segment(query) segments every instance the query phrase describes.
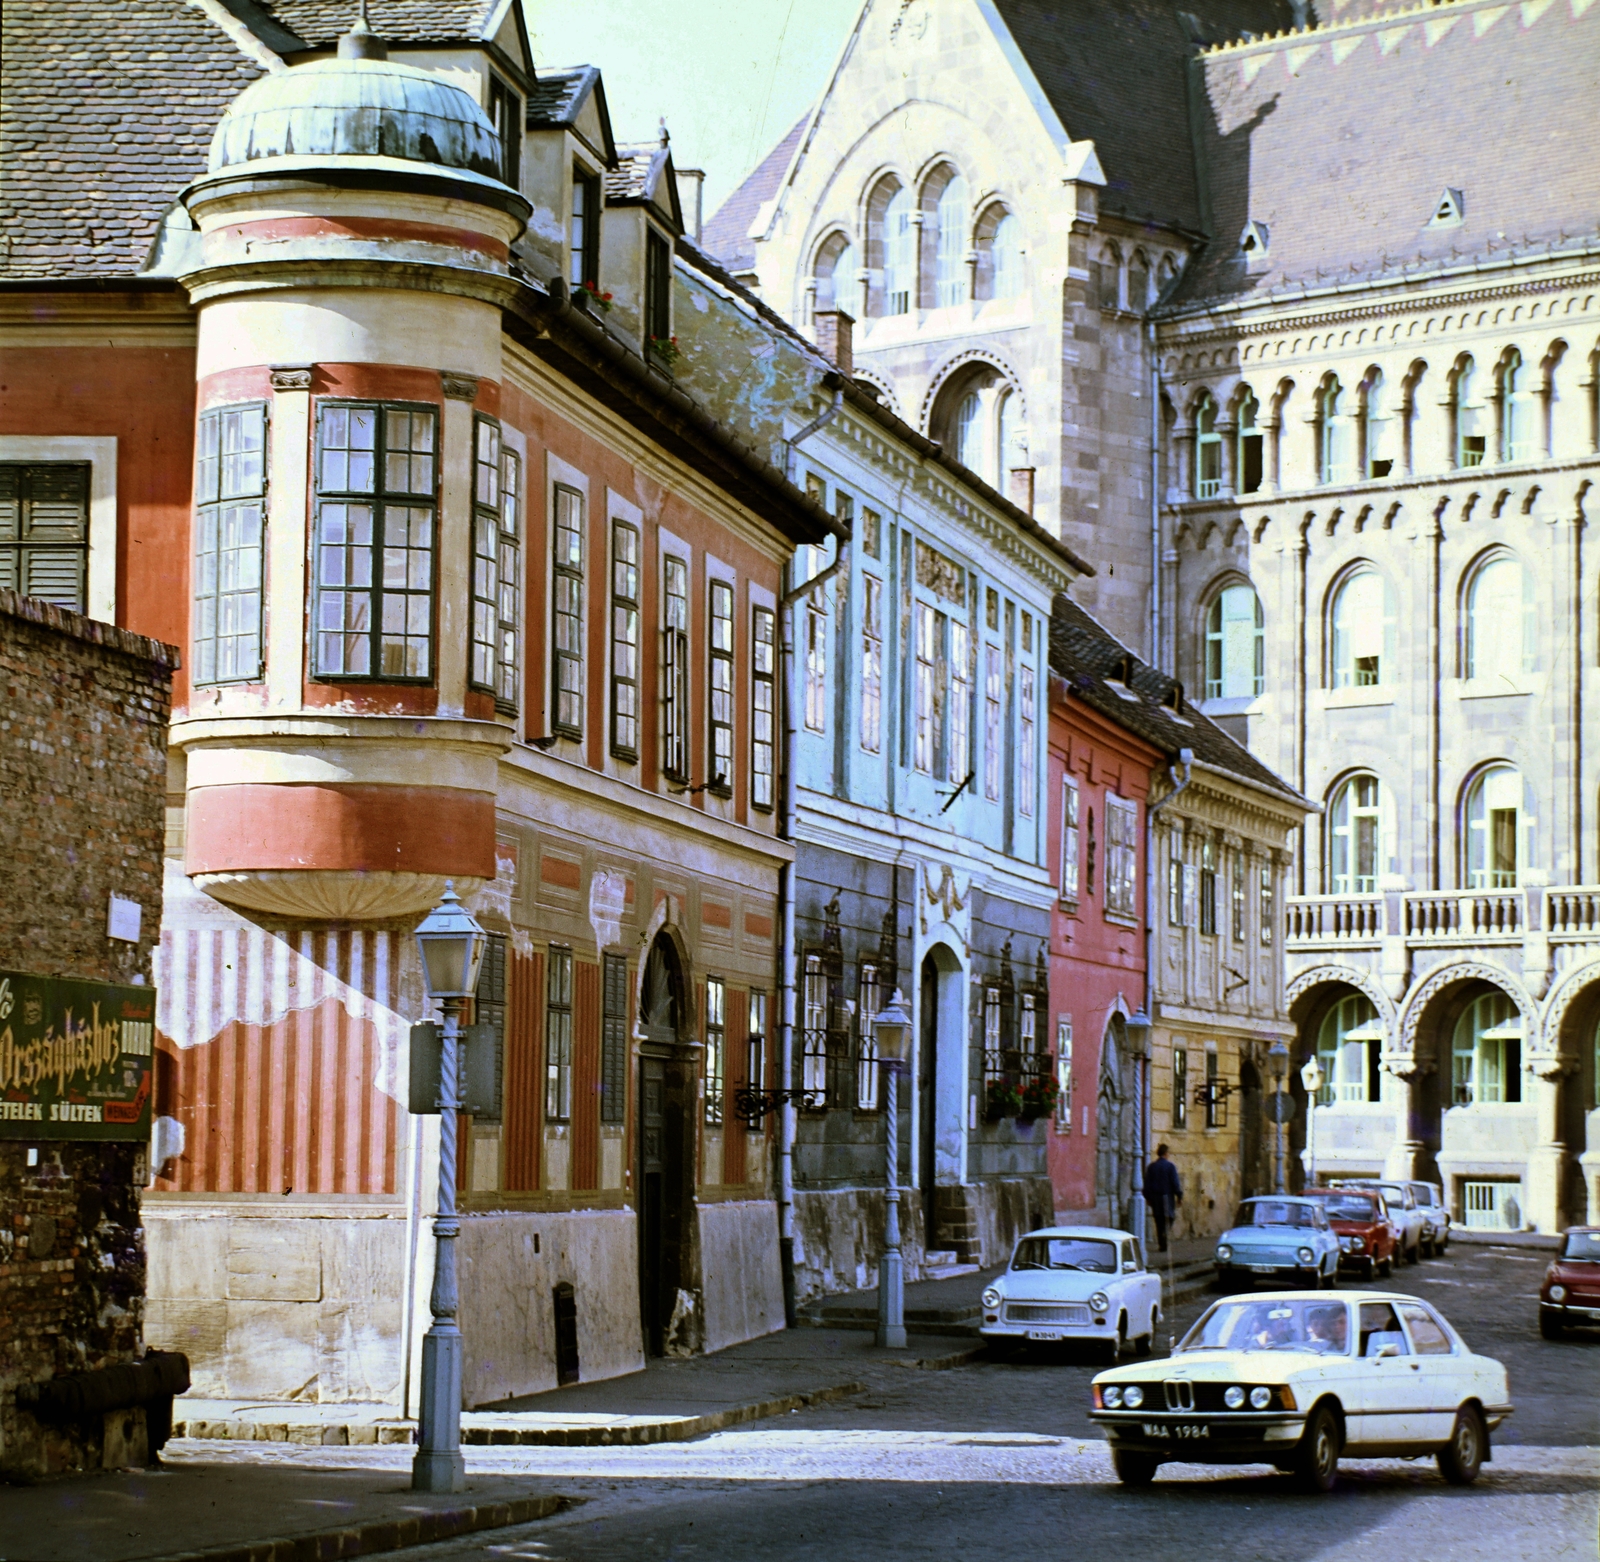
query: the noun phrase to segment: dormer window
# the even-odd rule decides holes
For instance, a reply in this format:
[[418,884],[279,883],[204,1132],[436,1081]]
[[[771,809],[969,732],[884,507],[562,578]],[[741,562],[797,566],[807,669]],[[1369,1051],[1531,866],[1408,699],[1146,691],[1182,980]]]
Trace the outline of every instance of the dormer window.
[[1464,220],[1464,193],[1459,189],[1446,187],[1436,202],[1428,220],[1426,226],[1435,228],[1460,226]]
[[653,227],[648,229],[646,239],[645,334],[649,341],[666,343],[671,340],[671,249],[667,239]]
[[505,184],[517,189],[520,174],[520,147],[522,132],[522,101],[519,95],[499,78],[491,75],[489,83],[487,112],[501,147],[501,163],[500,176]]
[[580,165],[574,165],[569,232],[569,259],[568,282],[574,290],[587,284],[598,287],[599,278],[598,263],[601,186],[599,176],[588,172]]
[[1246,223],[1241,233],[1239,242],[1241,251],[1252,268],[1267,263],[1269,248],[1269,231],[1266,225],[1258,221],[1252,220]]

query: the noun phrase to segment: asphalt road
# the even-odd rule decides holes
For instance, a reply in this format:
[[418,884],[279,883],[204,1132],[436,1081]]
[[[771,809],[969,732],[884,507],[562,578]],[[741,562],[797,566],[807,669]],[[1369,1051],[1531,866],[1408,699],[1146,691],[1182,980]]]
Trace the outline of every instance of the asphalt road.
[[[627,1449],[471,1449],[468,1469],[543,1473],[582,1504],[553,1520],[409,1553],[418,1562],[609,1562],[613,1559],[803,1560],[1108,1557],[1203,1562],[1347,1562],[1380,1557],[1398,1562],[1552,1562],[1595,1556],[1600,1484],[1600,1331],[1547,1343],[1538,1338],[1534,1297],[1542,1255],[1458,1244],[1446,1258],[1403,1270],[1384,1289],[1419,1294],[1440,1307],[1474,1348],[1507,1362],[1517,1413],[1496,1438],[1496,1456],[1473,1489],[1448,1488],[1430,1460],[1348,1463],[1332,1496],[1304,1496],[1274,1472],[1169,1465],[1146,1491],[1125,1491],[1114,1483],[1103,1442],[1085,1415],[1087,1386],[1097,1368],[1062,1355],[1012,1357],[941,1372],[880,1375],[867,1395],[683,1444]],[[1183,1307],[1173,1323],[1180,1333],[1210,1299]]]

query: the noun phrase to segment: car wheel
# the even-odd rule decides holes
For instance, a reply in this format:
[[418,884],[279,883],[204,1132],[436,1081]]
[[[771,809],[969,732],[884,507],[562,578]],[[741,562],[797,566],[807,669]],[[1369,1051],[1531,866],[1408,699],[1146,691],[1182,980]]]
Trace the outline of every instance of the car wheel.
[[1319,1404],[1313,1411],[1306,1424],[1295,1460],[1295,1473],[1303,1490],[1325,1493],[1333,1490],[1336,1482],[1341,1440],[1339,1420],[1328,1404]]
[[1419,1261],[1419,1244],[1413,1246],[1405,1251],[1404,1256],[1404,1262],[1411,1265],[1416,1265]]
[[1563,1337],[1564,1329],[1560,1313],[1554,1310],[1541,1308],[1539,1322],[1541,1337],[1547,1340],[1555,1340]]
[[1468,1485],[1476,1480],[1486,1450],[1487,1436],[1481,1414],[1475,1406],[1465,1405],[1457,1412],[1449,1443],[1435,1455],[1439,1471],[1446,1481],[1455,1485]]
[[1394,1262],[1392,1253],[1377,1263],[1376,1269],[1378,1274],[1385,1279],[1393,1274]]
[[1219,1268],[1212,1284],[1212,1290],[1220,1292],[1227,1292],[1236,1282],[1231,1268]]
[[1112,1459],[1114,1470],[1120,1483],[1127,1486],[1147,1486],[1152,1482],[1160,1462],[1153,1454],[1113,1448]]
[[1435,1245],[1431,1238],[1420,1244],[1420,1256],[1425,1259],[1431,1260],[1436,1256]]

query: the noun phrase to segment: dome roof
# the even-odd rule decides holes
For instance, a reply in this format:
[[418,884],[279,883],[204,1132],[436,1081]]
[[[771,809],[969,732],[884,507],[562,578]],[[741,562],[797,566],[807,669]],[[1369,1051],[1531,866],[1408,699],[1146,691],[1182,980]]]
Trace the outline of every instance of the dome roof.
[[375,156],[468,171],[497,181],[501,176],[501,145],[485,113],[466,91],[439,75],[384,59],[330,58],[266,75],[247,88],[226,111],[212,139],[208,165],[210,173],[270,158]]

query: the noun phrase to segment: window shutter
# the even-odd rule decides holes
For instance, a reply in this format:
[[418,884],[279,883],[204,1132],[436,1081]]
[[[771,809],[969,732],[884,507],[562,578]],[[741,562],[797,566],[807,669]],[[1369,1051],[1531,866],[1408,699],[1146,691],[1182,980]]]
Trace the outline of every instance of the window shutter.
[[477,1122],[499,1122],[502,1115],[508,972],[508,939],[504,934],[488,934],[475,994],[475,1023],[493,1026],[495,1059],[494,1064],[495,1086],[493,1112],[476,1114]]
[[600,1118],[603,1123],[623,1123],[625,1116],[627,1059],[627,1015],[628,1003],[627,964],[624,956],[608,954],[603,957],[601,1084]]

